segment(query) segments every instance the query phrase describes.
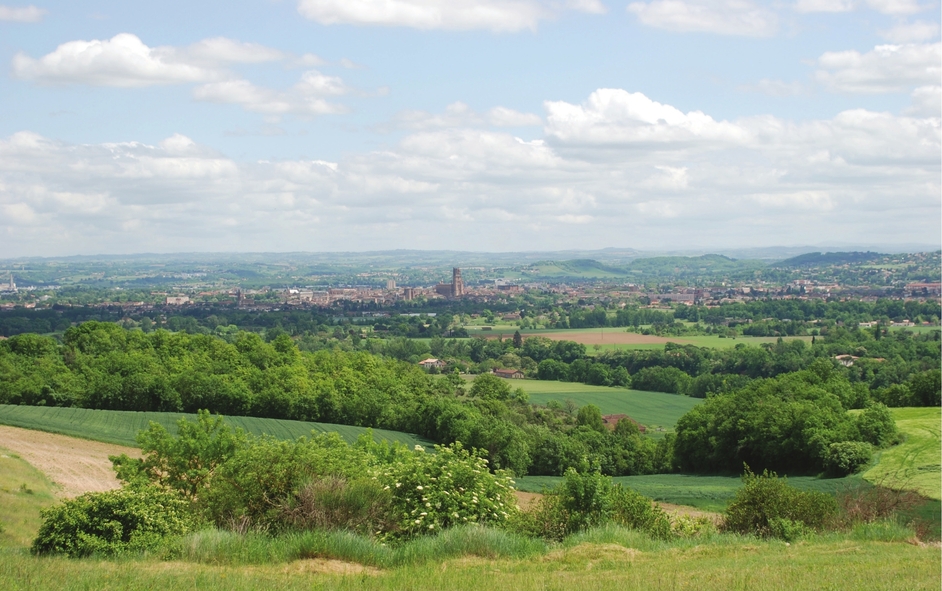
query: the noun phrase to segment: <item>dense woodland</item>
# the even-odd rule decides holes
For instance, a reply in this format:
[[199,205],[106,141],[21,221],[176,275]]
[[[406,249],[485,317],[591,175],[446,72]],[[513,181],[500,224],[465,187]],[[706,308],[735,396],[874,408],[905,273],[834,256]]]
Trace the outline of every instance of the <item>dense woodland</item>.
[[[667,345],[664,350],[613,352],[591,357],[579,343],[543,339],[434,339],[431,346],[457,362],[534,365],[540,378],[626,386],[709,398],[705,403],[681,419],[676,434],[656,439],[640,434],[632,422],[622,420],[614,430],[604,428],[598,408],[529,405],[525,392],[490,374],[481,374],[470,384],[452,371],[433,377],[414,365],[425,343],[406,339],[360,339],[343,330],[328,337],[346,346],[328,346],[310,334],[294,338],[277,326],[263,335],[236,330],[220,336],[182,332],[130,330],[113,323],[89,322],[66,329],[62,340],[27,333],[0,342],[0,403],[128,410],[197,411],[335,423],[412,432],[445,444],[456,442],[485,451],[492,466],[523,474],[558,475],[589,460],[607,475],[657,473],[679,469],[713,472],[738,472],[744,460],[757,467],[797,473],[846,472],[855,467],[837,456],[869,457],[869,449],[893,443],[895,432],[883,405],[939,405],[939,332],[917,335],[904,331],[834,329],[810,346],[798,341],[755,347],[744,345],[725,350]],[[832,358],[841,353],[859,357],[850,368]]]

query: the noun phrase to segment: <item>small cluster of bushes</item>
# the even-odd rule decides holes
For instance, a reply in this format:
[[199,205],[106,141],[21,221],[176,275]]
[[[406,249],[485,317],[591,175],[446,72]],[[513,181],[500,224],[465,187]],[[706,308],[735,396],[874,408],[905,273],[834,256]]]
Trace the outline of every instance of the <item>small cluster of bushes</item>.
[[529,511],[518,515],[515,528],[526,535],[559,541],[574,533],[609,523],[620,525],[645,532],[655,538],[670,538],[674,533],[669,516],[649,499],[628,488],[612,484],[611,478],[602,475],[598,470],[584,469],[580,472],[570,467],[559,485],[541,498],[536,507]]

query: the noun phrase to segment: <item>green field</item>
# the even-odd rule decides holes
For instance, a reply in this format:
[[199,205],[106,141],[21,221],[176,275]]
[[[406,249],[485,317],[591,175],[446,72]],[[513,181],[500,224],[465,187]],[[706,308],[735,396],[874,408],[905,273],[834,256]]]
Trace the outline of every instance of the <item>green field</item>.
[[672,430],[678,419],[703,400],[678,395],[582,384],[578,383],[536,380],[513,380],[510,385],[524,389],[528,393],[530,402],[544,405],[552,399],[564,404],[566,400],[572,400],[579,407],[589,404],[597,405],[603,414],[627,414],[642,424],[651,427]]
[[[674,504],[691,506],[706,511],[723,512],[742,484],[741,478],[737,476],[707,476],[676,474],[657,474],[650,475],[614,477],[613,481],[634,490],[657,501]],[[859,476],[829,479],[805,476],[787,478],[788,483],[800,489],[831,493],[870,485]],[[561,481],[562,477],[542,476],[528,476],[515,479],[517,489],[529,492],[541,492],[544,488],[549,489]]]
[[[171,433],[176,433],[176,423],[182,416],[194,420],[196,415],[180,413],[119,411],[101,411],[89,409],[0,405],[0,424],[56,433],[88,439],[129,446],[136,446],[136,434],[141,430],[146,429],[151,421],[161,424]],[[367,430],[361,427],[287,420],[232,416],[224,418],[228,423],[256,435],[270,435],[280,439],[295,439],[302,436],[310,436],[312,431],[319,433],[336,432],[345,440],[351,443]],[[432,446],[432,442],[420,437],[404,433],[379,429],[372,429],[374,439],[402,443],[410,447],[415,445]]]
[[864,474],[865,478],[871,482],[894,488],[902,488],[915,490],[927,497],[937,500],[942,500],[942,443],[940,436],[940,423],[942,423],[942,410],[938,406],[928,408],[895,408],[891,410],[900,431],[905,439],[903,443],[879,453],[879,462]]
[[40,510],[55,504],[56,500],[53,491],[53,486],[47,477],[14,453],[0,447],[0,548],[29,546],[41,523]]

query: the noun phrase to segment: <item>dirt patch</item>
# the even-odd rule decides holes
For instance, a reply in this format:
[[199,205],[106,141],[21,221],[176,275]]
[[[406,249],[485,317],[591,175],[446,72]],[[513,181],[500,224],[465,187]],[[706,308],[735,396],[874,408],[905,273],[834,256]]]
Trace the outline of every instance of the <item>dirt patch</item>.
[[533,493],[521,491],[515,491],[515,495],[517,499],[517,504],[522,511],[528,511],[536,506],[544,495],[537,493]]
[[558,341],[566,340],[588,345],[612,345],[664,344],[671,342],[682,344],[689,344],[692,342],[677,338],[670,338],[626,332],[607,332],[603,334],[592,332],[581,332],[577,333],[567,332],[549,332],[536,335]]
[[306,574],[311,573],[335,575],[378,575],[381,571],[375,568],[353,563],[330,559],[307,559],[295,561],[286,566],[284,570],[285,574],[302,573]]
[[722,519],[722,515],[718,513],[699,510],[692,507],[680,505],[676,505],[668,503],[658,502],[657,504],[672,517],[683,516],[694,518],[707,518],[717,525]]
[[71,498],[87,492],[100,492],[118,488],[120,484],[115,476],[108,455],[126,454],[132,457],[142,457],[139,449],[92,441],[55,434],[7,426],[0,426],[0,446],[13,452],[46,475],[49,479],[60,487],[56,496]]

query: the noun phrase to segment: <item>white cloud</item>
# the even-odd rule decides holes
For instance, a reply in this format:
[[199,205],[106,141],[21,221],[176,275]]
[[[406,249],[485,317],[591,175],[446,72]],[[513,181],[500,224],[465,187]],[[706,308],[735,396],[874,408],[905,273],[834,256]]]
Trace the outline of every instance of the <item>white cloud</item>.
[[920,117],[933,117],[937,118],[942,117],[942,87],[938,86],[923,86],[915,89],[912,93],[912,103],[910,107],[906,109],[905,114]]
[[[469,30],[482,29],[497,32],[513,32],[526,29],[535,30],[539,21],[554,17],[562,7],[557,3],[530,0],[299,0],[298,9],[302,16],[325,25],[341,24],[408,27],[425,30],[441,29],[450,30]],[[587,13],[602,14],[607,10],[599,0],[567,0],[564,4],[565,8]]]
[[[80,146],[53,141],[32,133],[18,133],[0,141],[0,255],[75,252],[106,252],[214,250],[359,250],[396,247],[494,250],[641,245],[651,248],[723,242],[728,236],[761,245],[815,243],[824,233],[833,241],[871,241],[874,231],[885,241],[934,243],[942,238],[938,224],[942,138],[940,115],[923,118],[855,109],[821,120],[793,121],[765,115],[723,122],[699,111],[686,112],[621,89],[600,89],[580,104],[546,102],[545,140],[523,140],[503,131],[470,127],[427,127],[382,150],[347,155],[336,161],[235,162],[179,134],[151,146],[134,142]],[[916,91],[938,102],[939,89]],[[470,109],[453,105],[448,111],[466,114]]]
[[604,146],[633,144],[650,145],[680,143],[741,141],[748,135],[745,129],[725,121],[717,122],[711,117],[699,111],[684,113],[674,107],[653,101],[641,93],[629,93],[620,89],[600,89],[592,93],[586,102],[581,105],[574,105],[563,102],[546,102],[547,118],[546,133],[548,137],[563,144]]
[[884,38],[894,43],[902,43],[923,42],[931,40],[935,38],[939,35],[939,23],[918,20],[910,23],[901,23],[887,30],[880,31],[880,35]]
[[17,77],[50,84],[84,84],[123,87],[135,87],[203,81],[218,77],[218,73],[192,64],[174,62],[168,52],[148,47],[134,34],[122,33],[109,40],[73,41],[62,44],[53,52],[36,60],[22,53],[17,53],[13,60],[13,71]]
[[53,52],[36,60],[20,52],[13,59],[13,70],[17,77],[47,84],[81,84],[127,88],[190,83],[204,83],[194,89],[193,95],[197,100],[240,105],[249,111],[271,115],[297,114],[302,115],[315,115],[347,112],[345,106],[328,102],[323,97],[345,95],[351,90],[340,78],[325,75],[315,70],[306,71],[295,86],[285,92],[258,86],[225,69],[231,65],[284,61],[291,65],[323,63],[316,55],[308,54],[295,58],[281,51],[258,44],[241,42],[222,37],[205,39],[186,47],[148,47],[134,34],[122,33],[109,40],[73,41],[61,45]]
[[942,43],[929,44],[885,45],[875,47],[872,51],[862,54],[854,50],[824,53],[817,61],[818,69],[815,74],[816,80],[832,91],[856,93],[882,93],[907,91],[916,86],[938,84],[942,75]]
[[194,88],[194,99],[217,103],[240,105],[248,111],[272,115],[297,114],[306,116],[342,113],[347,111],[346,106],[326,101],[324,97],[341,95],[350,91],[341,79],[324,75],[317,71],[311,70],[303,74],[300,81],[288,91],[279,91],[257,86],[246,80],[238,79],[210,83]]
[[635,2],[628,5],[627,10],[636,15],[643,24],[656,28],[680,32],[704,32],[725,35],[764,37],[774,35],[778,28],[778,17],[774,12],[756,4],[750,0],[654,0],[650,2]]
[[32,5],[25,7],[13,7],[0,5],[0,21],[15,22],[33,23],[41,21],[47,11]]
[[[224,80],[234,76],[226,68],[235,64],[253,64],[289,60],[290,56],[284,52],[258,44],[241,42],[223,37],[208,38],[185,47],[162,46],[150,47],[134,34],[121,33],[108,40],[72,41],[62,44],[54,51],[38,59],[19,53],[13,59],[13,71],[17,77],[47,84],[82,84],[121,87],[140,87]],[[297,65],[323,63],[317,56],[306,54],[291,61]]]

